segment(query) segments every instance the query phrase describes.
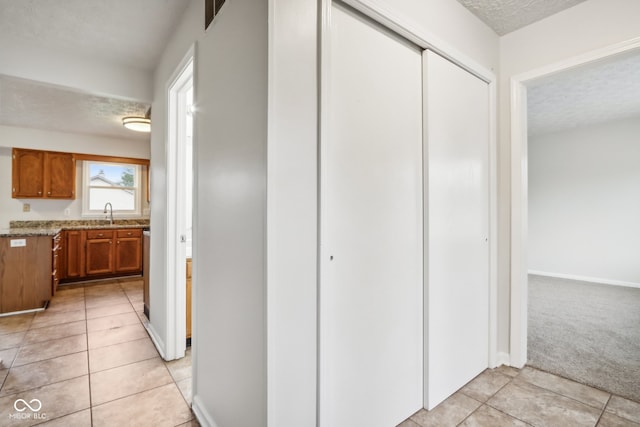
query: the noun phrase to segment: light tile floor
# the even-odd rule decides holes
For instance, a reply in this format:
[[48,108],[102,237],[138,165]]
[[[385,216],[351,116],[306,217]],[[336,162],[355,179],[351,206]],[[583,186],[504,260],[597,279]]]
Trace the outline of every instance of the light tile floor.
[[[89,283],[83,286],[61,287],[47,309],[42,312],[0,318],[0,426],[18,426],[40,424],[48,426],[198,426],[190,409],[191,395],[191,356],[188,350],[186,358],[166,363],[159,356],[144,327],[142,279],[138,278],[128,278]],[[35,413],[17,399],[22,399],[35,408],[38,404],[32,400],[37,398],[43,407]]]
[[485,371],[431,411],[420,410],[398,426],[401,427],[416,427],[477,426],[496,427],[519,426],[538,426],[561,427],[567,426],[632,427],[640,427],[640,404],[585,385],[528,367],[521,370],[504,366]]
[[[142,282],[138,277],[96,283],[60,290],[45,312],[0,318],[0,418],[0,426],[19,426],[43,423],[47,426],[198,426],[190,409],[191,393],[191,356],[189,350],[185,358],[169,362],[162,361],[143,327],[142,302]],[[432,411],[421,410],[399,425],[405,427],[488,426],[561,426],[640,427],[640,404],[578,383],[527,367],[521,370],[501,366],[483,373]],[[18,398],[33,404],[32,399],[39,399],[42,404],[38,420],[29,409],[19,413],[14,406]],[[28,414],[31,418],[17,419],[15,414]]]

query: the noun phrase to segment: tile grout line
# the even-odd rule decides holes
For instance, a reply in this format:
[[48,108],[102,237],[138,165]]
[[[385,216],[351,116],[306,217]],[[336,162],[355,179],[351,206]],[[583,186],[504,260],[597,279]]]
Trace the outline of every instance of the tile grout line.
[[[50,382],[43,385],[31,388],[18,391],[8,394],[0,396],[0,399],[9,397],[17,395],[35,390],[52,385],[58,384],[63,382],[68,381],[86,376],[88,374],[84,374],[76,376],[57,381]],[[86,409],[85,407],[83,410]]]
[[[552,390],[536,385],[524,380],[520,380],[536,388],[553,394],[557,396],[563,397],[577,403],[592,409],[600,410],[599,409],[590,405],[567,396],[565,396]],[[511,415],[487,403],[490,407],[513,417],[530,425],[532,424]],[[594,427],[597,426],[597,421],[594,425]],[[519,385],[515,384],[516,388]],[[564,404],[563,407],[564,409]],[[603,410],[604,412],[604,407]]]
[[605,412],[606,408],[611,400],[612,396],[612,394],[610,394],[608,399],[607,400],[607,401],[603,407],[599,416],[596,422],[595,426],[597,426],[600,422],[601,419]]
[[[170,382],[135,393],[117,398],[110,401],[104,402],[97,406],[103,405],[112,402],[127,398],[162,387],[173,384],[180,394],[180,395],[187,405],[191,413],[192,419],[194,419],[193,411],[191,409],[191,405],[187,402],[174,377],[164,360],[158,354],[151,358],[142,360],[145,361],[150,360],[156,357],[158,357],[169,376]],[[124,292],[127,299],[137,317],[138,323],[144,327],[141,320],[131,299],[122,285],[122,281],[117,283]],[[109,369],[115,369],[122,366],[126,366],[141,362],[139,361],[130,363]],[[148,332],[146,337],[138,340],[148,338]],[[158,352],[154,345],[154,349]],[[130,342],[137,340],[127,341]],[[105,370],[98,372],[104,372]]]
[[34,424],[34,426],[43,425],[52,421],[61,419],[62,418],[68,416],[73,415],[86,410],[90,408],[84,408],[86,409],[81,409],[67,414],[52,418],[48,418],[44,421],[42,423]]
[[[593,404],[586,403],[575,398],[564,394],[532,383],[524,379],[520,380],[530,385],[540,389],[545,390],[554,394],[571,400],[578,403],[586,406],[593,409],[600,410],[601,408],[591,405]],[[603,392],[609,395],[607,402],[612,397],[612,393],[593,387],[571,380],[549,373],[550,374],[566,380],[574,382],[574,383],[589,387],[595,390]]]
[[[46,339],[41,341],[25,344],[25,338],[30,331],[50,327],[54,328],[77,322],[84,321],[86,346],[85,350],[73,352],[66,354],[54,356],[21,365],[19,367],[26,367],[32,364],[43,362],[61,357],[70,356],[85,351],[87,359],[87,371],[86,375],[88,380],[89,402],[89,407],[65,414],[61,414],[57,419],[77,413],[89,409],[92,426],[93,424],[93,408],[104,404],[108,402],[104,402],[99,405],[94,405],[91,392],[92,381],[91,380],[92,374],[153,359],[158,356],[169,375],[167,383],[131,394],[109,402],[121,399],[173,384],[180,394],[183,400],[189,409],[191,414],[190,420],[195,419],[190,405],[165,361],[160,358],[155,348],[155,355],[149,358],[102,370],[91,373],[90,351],[95,349],[89,349],[89,341],[88,337],[89,333],[88,324],[90,320],[120,315],[125,315],[132,312],[111,314],[97,317],[92,319],[88,319],[88,312],[90,309],[87,305],[86,290],[83,286],[82,295],[73,298],[80,299],[81,297],[84,307],[84,319],[68,321],[64,321],[57,323],[38,325],[33,326],[37,315],[31,316],[25,325],[26,330],[22,331],[17,331],[24,333],[7,373],[7,375],[0,386],[0,391],[5,384],[11,370],[16,368],[15,364],[22,350],[26,347],[33,345],[45,343],[49,341],[75,337],[83,334],[75,334],[58,338]],[[132,287],[129,292],[124,288],[123,282],[119,281],[114,285],[119,287],[120,292],[124,293],[131,308],[133,313],[138,321],[130,325],[144,325],[136,309],[136,303],[140,302],[138,297],[136,288]],[[47,386],[83,377],[85,375],[79,375],[48,383],[43,385],[7,395],[10,396]],[[119,343],[115,343],[100,347],[96,347],[96,349],[104,348],[150,338],[147,333],[144,338],[138,338]],[[66,309],[60,311],[52,312],[56,317],[63,318],[69,313],[83,309],[75,310]],[[180,380],[182,381],[193,378],[188,377]],[[117,328],[107,328],[106,330]]]
[[[520,421],[529,426],[533,425],[517,417],[507,413],[497,408],[495,408],[489,404],[489,400],[492,398],[508,385],[512,383],[514,379],[520,375],[520,371],[515,377],[513,377],[497,372],[501,375],[509,378],[509,381],[502,386],[491,395],[487,398],[485,402],[481,402],[481,405],[477,408],[457,425],[460,425],[480,409],[484,406],[486,406],[499,412],[500,412],[509,417]],[[478,400],[474,398],[465,393],[461,389],[461,393],[466,396],[477,401]]]
[[91,365],[89,353],[89,342],[88,337],[89,333],[88,328],[87,309],[86,304],[86,288],[83,288],[83,293],[85,304],[85,322],[86,338],[87,368],[88,390],[90,423],[93,427],[93,406],[91,388]]

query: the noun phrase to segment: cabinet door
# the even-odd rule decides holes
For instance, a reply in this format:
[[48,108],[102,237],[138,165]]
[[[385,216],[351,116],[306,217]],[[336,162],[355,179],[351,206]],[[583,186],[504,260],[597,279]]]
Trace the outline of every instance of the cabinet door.
[[113,233],[105,233],[105,238],[87,238],[86,243],[86,275],[105,274],[109,274],[114,272],[113,239]]
[[118,237],[116,240],[116,272],[137,272],[142,270],[142,237]]
[[73,153],[46,152],[45,169],[45,177],[46,197],[50,198],[75,199],[75,159]]
[[45,156],[43,151],[17,149],[13,149],[12,168],[12,198],[39,198],[43,197],[44,185],[44,158]]
[[85,276],[84,267],[84,250],[85,232],[78,230],[66,230],[66,242],[65,246],[66,252],[66,265],[65,278],[79,278]]

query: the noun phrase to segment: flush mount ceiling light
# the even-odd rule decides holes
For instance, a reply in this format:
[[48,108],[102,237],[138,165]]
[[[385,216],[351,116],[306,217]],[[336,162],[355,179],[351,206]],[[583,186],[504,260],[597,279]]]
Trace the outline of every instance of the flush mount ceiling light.
[[122,119],[123,125],[128,129],[139,132],[150,132],[151,130],[150,109],[145,117],[137,116],[127,116]]

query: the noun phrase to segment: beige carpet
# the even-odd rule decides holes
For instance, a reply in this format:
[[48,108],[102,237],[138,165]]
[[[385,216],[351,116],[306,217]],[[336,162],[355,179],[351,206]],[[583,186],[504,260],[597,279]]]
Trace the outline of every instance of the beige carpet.
[[528,365],[640,402],[640,289],[529,275]]

